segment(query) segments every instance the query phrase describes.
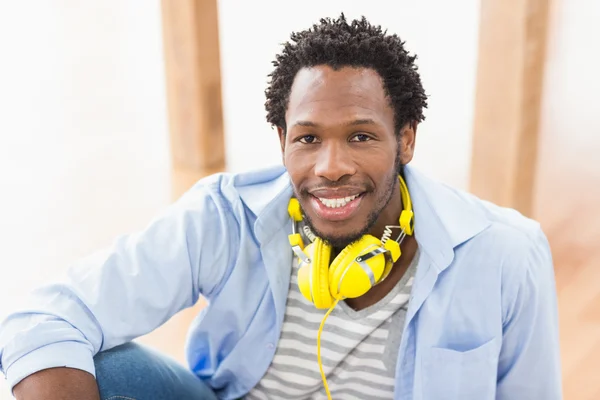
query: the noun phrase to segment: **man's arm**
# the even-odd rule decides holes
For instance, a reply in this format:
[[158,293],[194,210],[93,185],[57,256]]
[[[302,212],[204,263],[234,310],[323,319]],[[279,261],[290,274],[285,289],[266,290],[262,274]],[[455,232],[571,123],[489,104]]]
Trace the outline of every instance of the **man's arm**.
[[553,264],[550,249],[543,233],[539,231],[536,237],[513,255],[513,267],[510,272],[511,278],[505,280],[504,289],[506,293],[504,304],[505,315],[503,340],[498,369],[497,399],[543,400],[557,400],[562,398],[558,316],[556,291]]
[[[152,331],[182,309],[193,305],[201,294],[208,296],[219,286],[229,263],[229,245],[237,245],[229,228],[232,217],[216,181],[211,184],[198,184],[141,232],[118,238],[111,247],[82,260],[69,269],[67,279],[42,287],[34,291],[27,306],[9,316],[0,326],[0,370],[6,375],[10,388],[36,372],[56,367],[65,367],[82,371],[94,377],[95,372],[93,356],[100,351],[109,349]],[[24,396],[31,382],[40,382],[43,387],[51,384],[50,379],[36,380],[28,381],[20,392]],[[59,382],[63,379],[60,370],[40,376],[51,377]]]
[[75,369],[67,368],[51,368],[34,373],[26,378],[14,387],[14,394],[17,400],[35,400],[39,399],[52,400],[100,400],[98,388],[94,376],[87,372]]

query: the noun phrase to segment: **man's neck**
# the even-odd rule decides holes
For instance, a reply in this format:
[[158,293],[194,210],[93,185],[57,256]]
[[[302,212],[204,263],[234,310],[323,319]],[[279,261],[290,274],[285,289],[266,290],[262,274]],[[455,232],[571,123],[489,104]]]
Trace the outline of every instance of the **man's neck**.
[[[403,205],[400,193],[399,183],[397,183],[394,189],[393,195],[371,228],[368,233],[374,237],[381,238],[385,230],[386,226],[398,226],[401,213],[403,209]],[[395,229],[394,235],[398,234]]]

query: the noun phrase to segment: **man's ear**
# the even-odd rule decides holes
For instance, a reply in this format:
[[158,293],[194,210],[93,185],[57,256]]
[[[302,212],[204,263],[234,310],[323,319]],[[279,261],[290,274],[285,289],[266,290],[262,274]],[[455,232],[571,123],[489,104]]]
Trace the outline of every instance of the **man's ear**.
[[413,121],[404,125],[401,129],[399,137],[399,141],[400,157],[402,165],[406,165],[413,159],[415,146],[417,127],[419,122]]
[[277,126],[277,129],[279,137],[281,150],[281,154],[284,165],[285,165],[285,156],[284,158],[285,150],[285,143],[286,137],[285,130],[281,127]]

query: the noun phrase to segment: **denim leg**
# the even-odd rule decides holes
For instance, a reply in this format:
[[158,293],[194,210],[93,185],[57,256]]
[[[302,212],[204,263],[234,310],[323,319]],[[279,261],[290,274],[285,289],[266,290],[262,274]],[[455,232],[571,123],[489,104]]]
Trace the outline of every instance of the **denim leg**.
[[131,342],[97,354],[94,359],[96,371],[96,377],[99,387],[101,400],[216,400],[217,398],[213,391],[204,382],[183,366],[157,352],[135,343]]

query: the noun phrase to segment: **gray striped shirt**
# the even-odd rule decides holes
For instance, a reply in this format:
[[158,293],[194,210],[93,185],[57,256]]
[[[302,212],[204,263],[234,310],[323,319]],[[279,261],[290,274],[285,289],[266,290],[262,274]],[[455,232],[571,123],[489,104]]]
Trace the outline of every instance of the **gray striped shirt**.
[[[332,398],[347,399],[392,399],[394,391],[396,360],[418,256],[418,251],[408,270],[398,284],[378,303],[359,311],[352,310],[345,302],[340,302],[327,319],[321,338],[321,356]],[[326,398],[317,360],[317,332],[326,310],[318,310],[302,296],[297,285],[297,268],[294,268],[287,300],[285,316],[281,335],[272,364],[256,387],[245,398],[249,400],[294,399],[318,400]]]

